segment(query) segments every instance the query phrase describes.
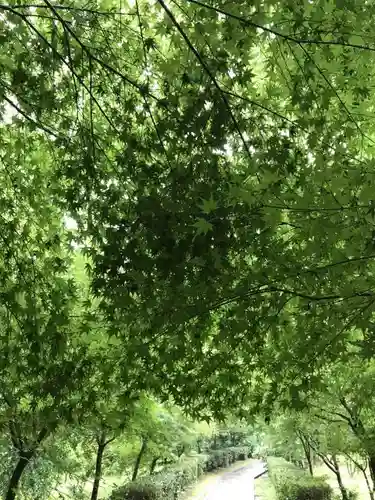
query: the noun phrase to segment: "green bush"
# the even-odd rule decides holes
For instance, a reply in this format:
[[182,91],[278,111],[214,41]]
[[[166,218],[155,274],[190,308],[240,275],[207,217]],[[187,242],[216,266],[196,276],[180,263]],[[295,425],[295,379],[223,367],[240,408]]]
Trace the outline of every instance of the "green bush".
[[231,463],[231,455],[230,451],[226,450],[216,450],[211,452],[208,456],[206,463],[205,471],[209,472],[215,470],[219,468],[226,467]]
[[226,448],[219,450],[215,450],[211,451],[207,458],[206,469],[209,472],[223,467],[227,467],[233,463],[240,460],[245,460],[251,456],[251,449],[246,446],[240,446],[238,447],[232,447]]
[[347,493],[349,500],[357,500],[359,496],[359,495],[358,491],[354,490],[347,490]]
[[304,470],[292,464],[281,458],[267,458],[269,475],[275,488],[278,500],[332,500],[332,490],[329,485],[325,482],[323,478],[313,477]]
[[232,449],[235,454],[235,461],[240,460],[246,460],[246,459],[251,457],[252,455],[252,450],[250,447],[246,446],[239,446]]
[[208,455],[198,455],[195,459],[197,462],[197,476],[198,478],[202,475],[207,471],[207,467]]
[[206,457],[198,457],[188,459],[183,462],[152,476],[148,476],[127,484],[124,486],[112,492],[111,500],[173,500],[177,499],[179,494],[189,485],[193,482],[204,472],[205,468]]
[[148,476],[127,484],[112,492],[111,500],[176,500],[181,492],[204,473],[228,466],[238,460],[245,460],[249,453],[249,448],[245,446],[239,446],[216,450],[207,455],[201,455],[184,460],[183,462],[151,476]]

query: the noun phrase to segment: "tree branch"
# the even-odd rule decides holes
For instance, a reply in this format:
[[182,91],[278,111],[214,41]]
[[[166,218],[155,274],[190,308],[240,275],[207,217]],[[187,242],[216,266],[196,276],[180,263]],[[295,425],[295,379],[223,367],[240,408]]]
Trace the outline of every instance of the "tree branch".
[[227,17],[234,19],[245,25],[245,26],[257,28],[263,31],[281,38],[285,40],[299,44],[314,45],[335,45],[355,48],[375,52],[375,48],[359,44],[355,44],[347,42],[340,42],[336,40],[323,40],[305,39],[297,38],[287,34],[282,33],[278,31],[259,24],[237,15],[216,7],[207,4],[198,0],[186,0],[189,2],[216,12]]
[[[130,13],[126,14],[120,11],[101,11],[85,8],[81,8],[69,6],[59,5],[54,5],[54,9],[59,10],[84,13],[85,13],[103,16],[122,15],[120,16],[129,15],[133,15]],[[13,9],[48,9],[47,5],[39,4],[24,4],[22,5],[0,5],[0,10],[4,9],[9,7]]]
[[93,54],[91,52],[87,47],[77,36],[66,21],[59,14],[49,0],[44,0],[45,4],[53,11],[56,17],[67,31],[72,37],[79,45],[84,53],[94,61],[96,62],[105,69],[121,78],[121,79],[135,88],[143,95],[148,95],[161,104],[163,102],[159,98],[150,92],[143,86],[139,84],[130,78],[126,76],[112,66],[107,63]]
[[202,67],[209,77],[212,82],[214,86],[218,91],[224,104],[227,109],[229,113],[233,123],[240,137],[246,152],[250,159],[252,156],[248,146],[243,135],[237,120],[234,114],[227,98],[226,93],[222,89],[215,77],[197,50],[193,45],[188,37],[180,25],[171,11],[167,6],[163,0],[157,0],[171,20],[173,24],[181,35],[189,48],[193,53]]

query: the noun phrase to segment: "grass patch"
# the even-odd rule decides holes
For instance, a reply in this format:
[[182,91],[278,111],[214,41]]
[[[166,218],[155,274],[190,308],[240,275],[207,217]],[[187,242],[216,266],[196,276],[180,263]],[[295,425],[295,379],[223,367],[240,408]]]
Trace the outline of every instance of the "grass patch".
[[274,487],[270,479],[267,474],[266,474],[255,480],[255,500],[276,500],[276,492]]
[[312,477],[307,471],[302,469],[280,457],[268,457],[267,461],[270,478],[275,488],[277,497],[282,500],[332,500],[333,490],[323,477]]
[[[340,470],[344,486],[349,490],[354,491],[358,493],[358,500],[370,500],[369,493],[362,473],[356,472],[351,476],[348,471],[347,466],[343,463],[339,463]],[[327,477],[327,483],[331,486],[334,491],[335,495],[340,495],[340,489],[339,491],[337,480],[335,476],[332,471],[330,471],[328,467],[323,464],[319,465],[314,465],[314,475],[319,476],[323,476],[323,475]]]

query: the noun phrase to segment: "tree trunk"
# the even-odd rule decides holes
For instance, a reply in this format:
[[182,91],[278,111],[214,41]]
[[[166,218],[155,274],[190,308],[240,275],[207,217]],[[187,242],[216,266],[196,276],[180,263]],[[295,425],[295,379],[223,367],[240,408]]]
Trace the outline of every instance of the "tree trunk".
[[356,468],[354,464],[351,460],[347,460],[347,470],[350,477],[353,478],[356,471]]
[[337,480],[342,497],[343,500],[349,500],[348,495],[348,493],[342,481],[341,473],[339,471],[336,475]]
[[366,460],[365,464],[361,464],[360,460],[356,460],[353,456],[345,452],[350,464],[351,462],[354,466],[354,473],[352,474],[354,477],[354,474],[357,469],[361,471],[365,479],[366,484],[369,492],[370,500],[375,500],[374,494],[374,490],[372,485],[372,481],[369,478],[366,471],[368,466],[368,461]]
[[200,455],[202,452],[202,450],[200,441],[197,441],[197,450]]
[[361,442],[364,448],[367,452],[368,458],[368,463],[372,484],[375,485],[375,455],[372,450],[368,451],[367,444],[367,436],[365,427],[362,421],[358,416],[350,407],[344,397],[340,398],[340,402],[350,416],[346,419],[348,423],[353,432],[358,438]]
[[307,438],[303,436],[303,434],[302,433],[298,433],[299,438],[303,446],[304,451],[306,459],[307,460],[310,474],[313,476],[313,471],[312,454],[312,450]]
[[313,475],[313,467],[311,455],[311,451],[309,454],[306,454],[306,458],[308,463],[309,471],[312,477]]
[[375,455],[371,454],[373,453],[368,453],[368,461],[371,478],[373,482],[374,486],[375,484]]
[[361,469],[365,479],[369,494],[370,498],[370,500],[374,500],[374,492],[371,484],[369,480],[368,476],[366,472],[366,469]]
[[160,457],[156,457],[152,460],[150,468],[150,475],[154,474],[155,468]]
[[[29,462],[36,452],[38,447],[41,443],[47,436],[49,431],[45,428],[39,432],[38,436],[31,449],[27,450],[22,449],[23,445],[21,440],[18,438],[18,442],[22,448],[17,448],[18,454],[18,461],[8,484],[8,488],[4,500],[13,500],[16,498],[21,478],[23,473]],[[11,440],[15,443],[14,439]]]
[[139,453],[136,460],[132,477],[132,481],[133,481],[137,478],[141,461],[144,454],[147,448],[147,439],[142,439],[142,445]]
[[343,500],[349,500],[348,492],[345,487],[343,483],[341,474],[337,460],[335,455],[331,455],[331,456],[320,453],[317,449],[313,447],[315,452],[323,461],[328,468],[335,474]]
[[4,500],[14,500],[16,497],[21,477],[25,469],[28,464],[34,453],[34,450],[27,452],[20,452],[19,458],[15,468],[13,472],[8,485],[8,489]]
[[104,450],[106,446],[105,436],[103,432],[97,442],[98,446],[97,451],[96,463],[94,480],[92,489],[91,500],[97,500],[98,496],[100,482],[102,470],[102,465]]
[[349,500],[348,492],[347,491],[342,481],[342,478],[338,463],[335,456],[332,457],[332,462],[334,466],[335,470],[335,473],[339,487],[342,497],[343,500]]

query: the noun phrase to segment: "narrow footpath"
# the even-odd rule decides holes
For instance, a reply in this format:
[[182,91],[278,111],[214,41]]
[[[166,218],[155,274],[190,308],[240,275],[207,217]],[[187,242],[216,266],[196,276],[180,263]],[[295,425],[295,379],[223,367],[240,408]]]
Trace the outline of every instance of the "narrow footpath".
[[249,463],[239,468],[224,470],[208,478],[203,478],[185,500],[226,500],[230,499],[237,500],[254,500],[255,495],[254,490],[254,479],[265,470],[265,464],[259,460],[253,460]]

